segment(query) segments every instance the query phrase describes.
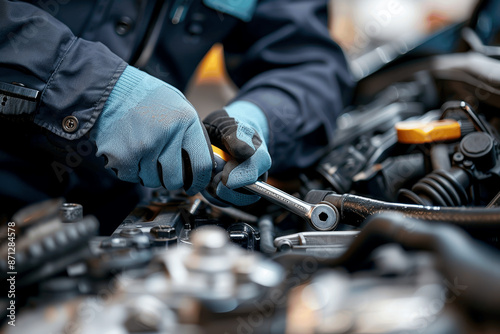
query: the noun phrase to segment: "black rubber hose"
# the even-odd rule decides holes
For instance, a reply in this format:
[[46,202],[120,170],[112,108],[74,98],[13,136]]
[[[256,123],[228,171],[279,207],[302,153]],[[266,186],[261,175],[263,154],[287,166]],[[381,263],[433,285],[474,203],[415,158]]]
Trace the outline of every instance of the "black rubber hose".
[[410,219],[398,214],[385,213],[373,217],[367,221],[366,226],[346,252],[341,258],[333,262],[354,264],[367,257],[371,251],[381,245],[389,243],[397,243],[409,250],[429,251],[435,255],[437,262],[438,269],[445,277],[445,284],[450,291],[450,299],[455,298],[467,306],[483,313],[500,315],[500,253],[496,250],[474,240],[458,228],[449,225],[425,223],[414,219]]
[[[313,259],[321,266],[342,266],[351,271],[355,270],[368,259],[373,250],[388,243],[396,243],[408,250],[429,251],[435,255],[437,268],[444,276],[444,284],[449,290],[449,302],[456,300],[464,306],[494,318],[500,316],[500,252],[474,240],[463,231],[451,225],[439,224],[432,224],[409,218],[397,213],[382,213],[369,218],[364,228],[346,251],[339,258],[325,259]],[[283,265],[295,267],[306,259],[310,259],[311,255],[287,253],[274,259]]]
[[398,212],[402,214],[406,217],[427,221],[447,222],[460,227],[471,233],[488,233],[500,231],[500,207],[493,208],[475,207],[448,207],[428,206],[405,204],[386,202],[349,194],[342,195],[334,194],[328,194],[324,199],[333,205],[338,209],[340,216],[340,222],[356,226],[360,226],[368,217],[377,213],[386,212]]
[[274,239],[275,237],[274,224],[271,216],[267,215],[261,217],[258,222],[258,226],[260,233],[261,240],[260,241],[260,248],[261,252],[268,254],[272,254],[276,253],[276,247],[274,247]]
[[433,170],[449,170],[451,167],[451,162],[449,156],[448,150],[448,146],[445,144],[436,144],[431,147],[430,152],[431,161]]

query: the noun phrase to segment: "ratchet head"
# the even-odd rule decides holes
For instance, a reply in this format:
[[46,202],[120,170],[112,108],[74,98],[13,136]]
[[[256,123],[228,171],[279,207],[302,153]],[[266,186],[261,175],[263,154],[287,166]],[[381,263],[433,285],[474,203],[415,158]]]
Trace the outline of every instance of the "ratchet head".
[[334,230],[338,223],[338,212],[336,208],[326,203],[320,202],[319,204],[313,205],[308,218],[313,228],[320,231],[325,231]]

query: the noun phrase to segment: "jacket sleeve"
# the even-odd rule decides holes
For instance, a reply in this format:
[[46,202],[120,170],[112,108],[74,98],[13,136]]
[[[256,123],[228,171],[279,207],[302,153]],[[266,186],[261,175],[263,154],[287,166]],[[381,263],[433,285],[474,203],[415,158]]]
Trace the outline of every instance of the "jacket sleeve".
[[241,23],[224,42],[226,65],[230,76],[241,89],[235,100],[244,100],[252,102],[261,108],[267,116],[270,129],[270,139],[268,144],[273,161],[272,174],[295,167],[304,168],[310,166],[320,158],[333,136],[336,119],[350,99],[352,84],[351,78],[342,49],[331,39],[327,26],[327,0],[265,0],[258,3],[253,19],[248,23]]
[[[118,78],[126,67],[126,63],[101,43],[87,41],[76,37],[71,33],[70,29],[46,12],[30,4],[4,0],[0,0],[0,94],[3,103],[0,107],[0,114],[7,115],[11,118],[28,118],[38,125],[66,139],[77,139],[84,135],[92,126],[100,113],[109,94]],[[37,106],[25,103],[23,95],[16,93],[24,89],[39,91]],[[63,126],[63,119],[68,116],[76,116],[76,126],[69,130]],[[12,85],[13,82],[22,84],[24,88]]]

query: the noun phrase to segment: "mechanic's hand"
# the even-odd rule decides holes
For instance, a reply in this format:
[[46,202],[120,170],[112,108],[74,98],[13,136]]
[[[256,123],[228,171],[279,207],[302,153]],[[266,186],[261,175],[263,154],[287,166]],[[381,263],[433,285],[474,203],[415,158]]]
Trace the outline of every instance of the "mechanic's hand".
[[[194,108],[177,89],[129,65],[118,80],[93,128],[91,135],[97,146],[97,156],[105,155],[107,162],[106,168],[111,168],[122,181],[139,182],[148,187],[157,187],[161,185],[170,190],[178,189],[184,187],[189,195],[195,194],[205,188],[210,181],[213,165],[211,147],[205,130]],[[183,170],[191,168],[192,182],[184,184]]]
[[269,131],[267,119],[261,109],[252,103],[244,101],[237,101],[228,106],[224,110],[216,111],[205,118],[204,122],[212,144],[225,150],[234,158],[226,163],[222,172],[214,176],[208,190],[212,194],[225,201],[240,206],[252,204],[258,200],[258,196],[233,190],[243,186],[255,183],[261,175],[265,174],[271,166],[271,160],[266,143],[268,139]]

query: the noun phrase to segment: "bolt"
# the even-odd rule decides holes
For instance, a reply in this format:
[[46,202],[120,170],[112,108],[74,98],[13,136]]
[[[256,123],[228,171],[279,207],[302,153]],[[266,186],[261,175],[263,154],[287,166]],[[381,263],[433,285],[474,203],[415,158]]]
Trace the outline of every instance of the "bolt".
[[458,152],[456,152],[453,156],[453,160],[457,163],[459,163],[463,161],[464,157],[462,153]]
[[176,229],[173,227],[169,225],[158,225],[151,228],[150,232],[154,237],[159,238],[164,238],[168,239],[175,238],[176,236]]
[[133,237],[142,233],[142,231],[138,228],[125,228],[120,231],[120,236],[127,237]]
[[194,247],[198,253],[207,254],[216,254],[220,253],[227,243],[227,234],[223,230],[217,227],[209,226],[198,230],[193,233],[192,239],[192,243]]
[[128,240],[123,238],[118,237],[114,237],[114,238],[107,239],[102,242],[101,245],[102,248],[124,248],[128,246],[129,244]]
[[59,215],[62,221],[66,223],[75,222],[79,221],[83,219],[83,209],[82,205],[75,203],[63,203],[60,208],[59,213]]
[[283,252],[290,251],[293,247],[293,246],[290,240],[283,240],[279,243],[278,248],[281,252]]

